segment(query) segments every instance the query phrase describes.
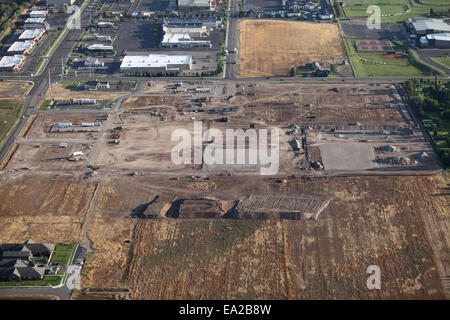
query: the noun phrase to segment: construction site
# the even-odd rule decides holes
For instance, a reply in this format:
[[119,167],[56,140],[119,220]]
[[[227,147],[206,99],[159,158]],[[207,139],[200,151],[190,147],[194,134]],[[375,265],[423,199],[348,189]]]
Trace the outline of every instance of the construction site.
[[[73,292],[72,299],[429,299],[444,299],[448,292],[448,212],[448,173],[443,172],[426,134],[404,100],[402,86],[385,83],[317,83],[313,85],[291,82],[185,80],[181,81],[148,81],[139,83],[136,90],[115,99],[110,110],[64,111],[38,114],[30,117],[0,164],[0,234],[3,242],[24,241],[24,234],[40,242],[89,241],[93,250],[85,259],[80,288]],[[170,155],[178,141],[171,138],[176,129],[185,129],[191,133],[199,120],[204,130],[214,128],[224,132],[228,129],[256,130],[277,128],[279,133],[279,169],[274,175],[262,176],[259,169],[264,165],[174,163]],[[384,270],[383,291],[368,291],[365,286],[367,265],[377,264]],[[232,149],[248,154],[252,151],[249,139],[237,144]],[[200,144],[202,150],[216,140],[207,136]]]

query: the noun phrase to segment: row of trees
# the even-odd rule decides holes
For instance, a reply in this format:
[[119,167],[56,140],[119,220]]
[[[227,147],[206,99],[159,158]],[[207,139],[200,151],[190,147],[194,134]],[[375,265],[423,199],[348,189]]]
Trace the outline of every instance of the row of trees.
[[15,0],[9,3],[0,3],[0,33],[4,32],[6,30],[11,26],[10,23],[13,17],[18,14],[23,10],[23,8],[30,6],[32,2],[32,0]]

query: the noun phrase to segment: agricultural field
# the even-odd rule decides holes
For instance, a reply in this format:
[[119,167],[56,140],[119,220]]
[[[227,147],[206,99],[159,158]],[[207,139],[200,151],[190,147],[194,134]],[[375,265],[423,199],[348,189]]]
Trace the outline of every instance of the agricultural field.
[[440,74],[440,71],[435,69],[421,61],[414,53],[399,42],[393,42],[395,54],[357,52],[355,42],[359,39],[348,38],[344,38],[344,40],[356,77],[414,77],[429,76],[433,74]]
[[291,67],[295,64],[302,66],[315,61],[325,63],[340,63],[347,58],[337,25],[333,24],[319,24],[304,22],[264,20],[241,20],[239,26],[239,77],[288,76]]
[[[307,180],[291,179],[281,185],[267,179],[251,184],[246,180],[213,179],[217,186],[207,194],[213,197],[228,197],[249,192],[255,194],[285,195],[300,194],[312,196],[327,195],[331,200],[329,204],[315,220],[188,220],[165,220],[131,219],[117,216],[115,208],[132,208],[148,201],[149,196],[142,192],[135,194],[125,207],[121,204],[129,190],[139,188],[134,182],[110,183],[102,190],[96,212],[88,231],[97,252],[88,257],[83,271],[82,290],[74,294],[75,299],[93,298],[88,292],[90,288],[128,289],[131,299],[368,299],[437,299],[446,297],[441,282],[441,274],[447,272],[448,239],[443,231],[450,224],[446,210],[448,199],[445,193],[449,175],[431,177],[383,177],[311,179]],[[143,178],[139,182],[164,197],[188,185],[189,181],[164,182],[160,179],[150,181]],[[383,277],[383,291],[368,291],[365,286],[367,265],[380,265]],[[441,249],[434,252],[431,244]]]

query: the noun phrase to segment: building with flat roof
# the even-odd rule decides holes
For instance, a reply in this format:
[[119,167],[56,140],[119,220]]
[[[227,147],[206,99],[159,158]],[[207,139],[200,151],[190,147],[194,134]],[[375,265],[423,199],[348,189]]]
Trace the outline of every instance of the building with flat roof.
[[15,53],[26,54],[30,53],[34,46],[34,42],[31,40],[27,40],[23,41],[17,41],[12,44],[8,49],[7,52],[10,53]]
[[63,6],[67,5],[68,6],[74,4],[75,0],[46,0],[46,5],[49,6]]
[[206,9],[210,10],[211,8],[211,0],[177,0],[178,5],[178,9],[182,10],[185,9],[193,9],[191,8],[200,9]]
[[19,54],[17,55],[9,56],[5,56],[0,59],[0,70],[5,71],[15,71],[20,70],[25,60],[25,59],[24,55]]
[[450,25],[449,25],[443,21],[445,20],[437,19],[415,19],[417,20],[411,22],[412,30],[418,35],[423,35],[437,33],[445,33],[450,32]]
[[191,69],[192,61],[192,57],[188,55],[177,55],[155,54],[151,54],[147,56],[125,56],[121,64],[120,69],[121,73],[139,75],[139,74],[160,75],[175,75]]
[[165,33],[180,34],[188,34],[192,37],[201,37],[206,36],[210,33],[209,32],[206,27],[206,26],[202,25],[198,26],[190,26],[176,25],[172,25],[168,24],[170,25],[163,25],[163,30]]
[[45,18],[47,16],[48,10],[32,10],[29,14],[31,18]]
[[426,36],[426,38],[431,46],[435,46],[436,48],[445,49],[450,49],[450,33],[441,33],[437,34],[430,34]]
[[188,33],[165,33],[161,43],[163,47],[176,48],[183,48],[204,47],[211,47],[211,42],[208,40],[193,40]]
[[109,45],[99,44],[94,44],[87,47],[87,49],[91,51],[104,52],[109,52],[113,51],[113,46]]
[[39,41],[45,32],[45,29],[27,29],[26,31],[25,29],[19,37],[19,40],[30,40]]

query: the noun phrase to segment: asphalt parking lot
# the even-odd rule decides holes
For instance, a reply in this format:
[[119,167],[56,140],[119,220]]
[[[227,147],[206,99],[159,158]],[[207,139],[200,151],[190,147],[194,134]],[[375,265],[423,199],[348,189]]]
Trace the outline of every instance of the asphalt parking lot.
[[372,30],[368,29],[365,23],[343,22],[341,25],[344,35],[344,36],[352,38],[368,38],[389,39],[405,41],[409,40],[408,34],[404,31],[400,25],[393,24],[383,23],[380,30]]

